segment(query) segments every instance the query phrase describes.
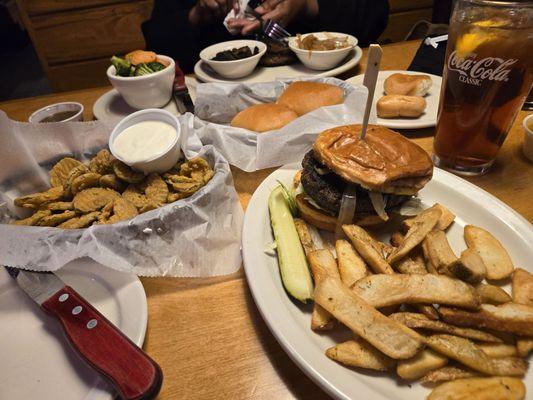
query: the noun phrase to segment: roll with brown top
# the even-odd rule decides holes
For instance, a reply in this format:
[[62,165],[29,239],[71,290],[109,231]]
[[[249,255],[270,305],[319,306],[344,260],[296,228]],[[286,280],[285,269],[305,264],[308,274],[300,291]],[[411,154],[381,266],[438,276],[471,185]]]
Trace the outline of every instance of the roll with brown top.
[[260,104],[249,107],[239,112],[231,121],[231,126],[243,128],[260,133],[282,128],[290,122],[299,117],[296,113],[290,109],[282,105],[270,103],[265,104]]
[[430,76],[421,74],[414,75],[410,74],[394,73],[387,78],[384,82],[384,90],[387,95],[392,95],[425,96],[431,87],[432,85],[432,80]]
[[290,84],[278,98],[277,103],[285,106],[293,110],[300,116],[324,106],[329,106],[344,103],[344,92],[339,86],[316,82],[298,81]]
[[404,117],[415,118],[419,117],[424,113],[426,106],[426,101],[423,97],[402,95],[387,95],[380,98],[376,104],[377,114],[379,118],[391,118]]

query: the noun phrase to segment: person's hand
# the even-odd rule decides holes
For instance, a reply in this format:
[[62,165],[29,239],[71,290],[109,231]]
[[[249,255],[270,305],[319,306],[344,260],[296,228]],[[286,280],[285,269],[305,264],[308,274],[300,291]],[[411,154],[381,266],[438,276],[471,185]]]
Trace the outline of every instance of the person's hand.
[[[286,26],[294,20],[298,16],[305,16],[309,17],[316,16],[318,12],[318,5],[317,0],[266,0],[254,10],[260,14],[263,21],[271,20],[278,23],[282,26]],[[260,28],[261,25],[260,21],[237,18],[228,21],[228,25],[234,29],[240,30],[243,35],[248,34]]]
[[238,11],[238,0],[198,0],[195,6],[193,6],[189,12],[189,21],[195,28],[210,23],[219,19],[223,19],[232,8]]

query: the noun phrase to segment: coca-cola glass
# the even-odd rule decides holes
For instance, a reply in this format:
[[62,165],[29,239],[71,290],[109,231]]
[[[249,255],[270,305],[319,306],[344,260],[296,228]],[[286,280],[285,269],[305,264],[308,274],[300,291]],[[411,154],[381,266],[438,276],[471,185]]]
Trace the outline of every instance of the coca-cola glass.
[[451,19],[434,145],[434,161],[437,166],[460,174],[475,175],[485,173],[494,162],[497,153],[532,87],[533,77],[533,2],[512,2],[481,0],[457,0]]

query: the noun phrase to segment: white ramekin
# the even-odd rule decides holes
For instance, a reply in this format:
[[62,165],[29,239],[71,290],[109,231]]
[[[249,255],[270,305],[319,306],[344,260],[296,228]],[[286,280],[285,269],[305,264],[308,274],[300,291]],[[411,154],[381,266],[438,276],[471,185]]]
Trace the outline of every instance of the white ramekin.
[[[109,148],[111,152],[116,158],[135,169],[143,172],[147,174],[154,172],[163,173],[174,167],[181,157],[181,131],[179,121],[174,115],[167,111],[159,109],[146,109],[131,114],[124,118],[116,125],[111,134],[109,140]],[[171,125],[175,128],[177,133],[176,138],[172,144],[162,153],[132,164],[121,158],[114,150],[114,141],[122,131],[131,126],[143,121],[155,121],[153,120],[165,122]],[[147,131],[147,135],[151,134]]]
[[523,151],[524,155],[531,161],[533,161],[533,129],[528,128],[528,122],[533,123],[533,113],[527,116],[523,121],[524,132]]
[[167,62],[169,65],[161,71],[146,75],[129,77],[123,77],[116,75],[116,71],[113,65],[109,66],[107,70],[107,76],[110,82],[113,86],[121,95],[128,105],[136,109],[157,108],[162,107],[170,101],[172,94],[173,84],[175,73],[175,63],[173,59],[169,57],[157,54],[157,58]]
[[338,37],[348,37],[349,47],[331,50],[308,50],[300,49],[297,44],[297,37],[290,37],[288,43],[289,47],[304,65],[311,69],[318,70],[327,70],[336,67],[349,53],[357,45],[358,41],[355,37],[347,34],[334,32],[315,32],[301,35],[302,39],[309,35],[314,34],[319,40],[327,39],[333,36]]
[[59,112],[70,111],[78,111],[74,115],[64,120],[58,122],[64,122],[83,121],[83,116],[84,106],[77,102],[62,102],[49,105],[37,110],[31,114],[28,120],[31,123],[39,123],[45,118]]
[[[267,47],[263,42],[252,40],[234,40],[215,44],[204,49],[200,53],[200,59],[211,67],[218,74],[225,78],[234,79],[241,78],[250,74],[251,74],[257,65],[261,57],[265,54]],[[258,47],[259,53],[250,57],[238,60],[226,61],[217,61],[211,60],[218,52],[235,48],[243,47],[248,46],[253,51],[254,47]]]

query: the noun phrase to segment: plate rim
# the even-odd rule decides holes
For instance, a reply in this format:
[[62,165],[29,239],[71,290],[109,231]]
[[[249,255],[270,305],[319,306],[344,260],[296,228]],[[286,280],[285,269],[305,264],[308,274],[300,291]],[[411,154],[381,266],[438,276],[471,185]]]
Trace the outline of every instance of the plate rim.
[[[380,118],[376,116],[377,123],[388,128],[393,129],[420,129],[432,127],[436,126],[437,118],[436,116],[434,121],[420,122],[416,123],[416,119],[411,120],[416,124],[409,126],[403,123],[398,123],[398,120],[392,119],[388,119]],[[442,86],[442,77],[434,74],[419,72],[421,71],[397,70],[381,70],[378,75],[379,80],[379,74],[385,73],[389,75],[395,73],[406,73],[410,75],[421,74],[430,76],[433,80],[437,79],[441,82],[440,86]],[[363,80],[364,74],[360,74],[347,79],[346,81],[353,84],[362,84]],[[405,121],[412,121],[410,120],[404,120]]]
[[[349,400],[350,396],[325,377],[310,364],[301,353],[295,350],[292,344],[287,338],[287,332],[279,328],[268,307],[265,306],[265,300],[255,286],[261,284],[252,278],[253,272],[251,259],[253,254],[247,245],[248,237],[248,231],[253,229],[250,223],[251,216],[254,212],[255,205],[259,200],[260,195],[281,170],[296,171],[299,167],[299,163],[291,163],[277,169],[267,176],[254,192],[247,206],[243,223],[242,246],[243,264],[247,283],[257,308],[270,331],[285,352],[306,375],[323,389],[327,393],[337,399]],[[526,235],[533,238],[533,226],[523,216],[506,204],[485,190],[451,173],[435,167],[434,172],[434,178],[443,183],[450,182],[461,183],[469,196],[475,195],[480,196],[491,203],[498,206],[495,216],[500,220],[519,231],[521,235]],[[370,388],[366,385],[357,388],[361,395],[367,395],[384,400],[388,399],[384,394]],[[284,307],[284,311],[290,315],[289,310]],[[507,218],[512,217],[514,223]],[[506,217],[503,220],[502,213]]]
[[[134,328],[134,332],[129,332],[133,335],[127,337],[139,347],[142,348],[146,335],[148,319],[148,308],[146,292],[143,285],[138,276],[114,270],[106,267],[87,257],[71,261],[72,265],[67,265],[67,270],[60,269],[58,275],[62,279],[62,272],[79,276],[85,276],[84,281],[88,282],[94,279],[104,281],[110,288],[110,293],[109,300],[115,300],[117,305],[117,312],[122,323],[119,325],[124,325],[124,321],[135,321]],[[113,400],[117,395],[101,390],[110,386],[103,378],[97,377],[84,395],[83,399],[89,400]],[[111,284],[108,277],[110,273],[113,276]],[[86,269],[87,263],[91,263],[91,269]],[[77,285],[74,289],[79,291],[81,286]],[[119,327],[122,333],[123,327]],[[130,313],[132,310],[134,314]]]
[[[324,71],[317,71],[317,74],[312,75],[308,75],[308,77],[333,77],[345,72],[358,65],[362,57],[363,53],[361,47],[355,45],[354,49],[355,55],[345,63],[338,66],[332,69]],[[254,83],[258,83],[269,82],[267,81],[249,81],[244,77],[237,80],[227,80],[215,78],[204,72],[202,68],[203,60],[198,60],[194,67],[194,74],[199,81],[206,83],[242,83],[243,81]],[[277,68],[275,67],[258,67],[261,68]],[[291,65],[279,66],[282,67],[288,67]],[[294,75],[291,77],[296,77],[300,75]],[[278,78],[285,78],[283,77],[275,77]],[[302,64],[299,61],[298,64]]]

